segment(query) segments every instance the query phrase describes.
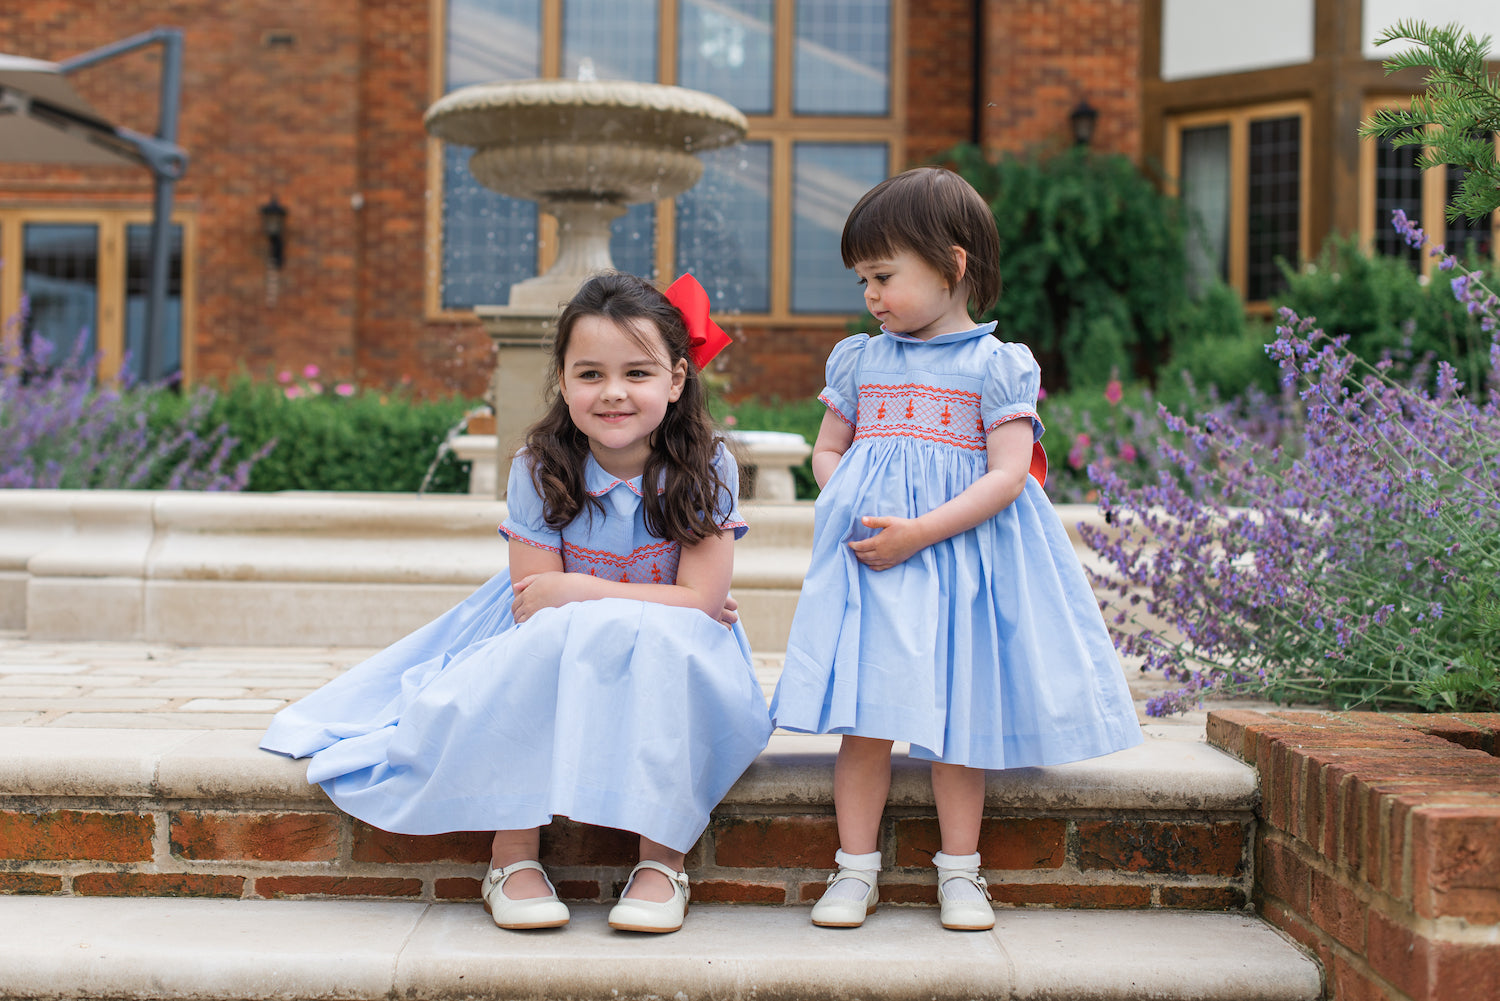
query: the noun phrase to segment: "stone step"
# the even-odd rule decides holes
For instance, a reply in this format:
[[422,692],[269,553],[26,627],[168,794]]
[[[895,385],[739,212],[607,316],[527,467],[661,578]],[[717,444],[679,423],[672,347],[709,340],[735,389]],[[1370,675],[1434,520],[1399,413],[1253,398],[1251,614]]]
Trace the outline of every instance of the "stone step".
[[[422,497],[405,494],[203,494],[186,492],[0,490],[0,630],[24,630],[31,639],[135,641],[184,644],[385,646],[450,608],[505,565],[506,549],[495,530],[506,514],[504,502],[464,496]],[[734,590],[752,646],[759,652],[784,651],[791,613],[808,566],[814,516],[811,502],[743,503],[741,509],[752,529],[736,547]],[[1093,505],[1062,505],[1057,509],[1083,559],[1092,558],[1077,539],[1078,522],[1103,523]]]
[[[0,893],[78,896],[189,896],[255,899],[319,897],[396,897],[422,902],[476,899],[490,844],[488,832],[412,837],[384,833],[346,816],[305,780],[305,764],[257,750],[259,729],[108,728],[41,725],[0,727]],[[1242,910],[1250,904],[1256,775],[1245,764],[1205,744],[1193,728],[1162,728],[1142,746],[1098,759],[1051,767],[990,772],[980,851],[998,904],[1125,909]],[[822,893],[837,843],[831,780],[837,737],[779,734],[723,801],[688,862],[699,901],[806,905]],[[927,766],[897,753],[890,799],[881,832],[886,900],[930,905],[935,901],[930,856],[940,846]],[[545,830],[542,855],[565,897],[600,904],[616,897],[635,859],[635,836],[559,820]]]
[[678,999],[783,999],[831,998],[940,999],[1001,998],[1059,1001],[1315,1001],[1323,996],[1318,966],[1253,915],[1168,912],[1001,911],[993,932],[944,932],[931,910],[884,906],[858,930],[815,930],[798,910],[733,905],[695,905],[679,933],[657,937],[614,932],[607,927],[605,905],[575,905],[569,928],[520,934],[496,929],[479,905],[393,902],[131,900],[0,897],[0,998],[278,1000],[326,998],[440,1001],[477,998]]

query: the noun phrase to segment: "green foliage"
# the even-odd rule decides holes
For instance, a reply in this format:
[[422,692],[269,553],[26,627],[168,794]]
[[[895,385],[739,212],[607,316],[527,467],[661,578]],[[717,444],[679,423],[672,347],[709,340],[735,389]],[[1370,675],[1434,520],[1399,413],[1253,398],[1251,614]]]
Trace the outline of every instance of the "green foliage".
[[[225,423],[239,443],[234,459],[274,442],[274,448],[252,468],[249,491],[311,490],[328,491],[417,491],[449,432],[477,403],[457,397],[423,402],[403,395],[352,390],[348,396],[320,392],[289,398],[286,387],[241,376],[222,389],[205,419],[210,427]],[[428,492],[466,492],[468,467],[445,452],[428,486]]]
[[1414,693],[1428,708],[1452,711],[1493,711],[1500,708],[1500,601],[1492,594],[1469,606],[1471,613],[1462,618],[1462,651],[1450,669],[1433,669],[1413,687]]
[[[1276,302],[1302,316],[1316,317],[1320,326],[1332,336],[1349,335],[1349,350],[1372,363],[1388,352],[1395,358],[1397,374],[1410,373],[1411,366],[1431,356],[1452,363],[1469,387],[1479,387],[1488,364],[1489,337],[1481,330],[1481,320],[1453,295],[1447,279],[1426,282],[1402,258],[1365,254],[1352,237],[1333,237],[1316,260],[1300,271],[1287,270],[1288,288]],[[1468,268],[1479,269],[1479,262],[1471,259]]]
[[[826,407],[816,399],[812,399],[784,402],[778,399],[766,400],[750,399],[732,405],[719,398],[710,400],[711,412],[720,425],[737,430],[750,430],[792,432],[802,435],[809,445],[815,442]],[[815,499],[819,491],[811,469],[811,456],[793,470],[797,500]]]
[[1180,203],[1162,192],[1125,156],[1096,154],[1080,147],[1046,158],[1003,157],[992,162],[975,146],[960,146],[947,155],[957,169],[993,207],[1001,239],[1001,272],[1004,284],[998,305],[983,318],[998,320],[1001,337],[1025,341],[1038,359],[1050,389],[1103,385],[1114,371],[1150,375],[1165,361],[1178,336],[1191,335],[1194,312],[1188,293],[1183,215]]
[[1484,219],[1500,207],[1500,166],[1495,157],[1494,133],[1500,130],[1500,81],[1486,73],[1490,37],[1477,38],[1457,25],[1433,26],[1421,21],[1400,21],[1379,36],[1377,45],[1410,40],[1419,46],[1396,55],[1384,63],[1388,75],[1403,70],[1429,70],[1425,76],[1426,94],[1416,96],[1408,109],[1380,108],[1360,130],[1361,137],[1384,137],[1396,146],[1421,146],[1417,166],[1426,169],[1450,163],[1467,171],[1446,212],[1450,221],[1465,216],[1473,220]]

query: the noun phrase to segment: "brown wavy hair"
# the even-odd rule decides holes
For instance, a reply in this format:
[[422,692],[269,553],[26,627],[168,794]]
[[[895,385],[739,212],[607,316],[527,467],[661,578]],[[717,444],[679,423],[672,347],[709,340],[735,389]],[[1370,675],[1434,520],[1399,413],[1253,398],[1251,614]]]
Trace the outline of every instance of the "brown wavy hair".
[[[571,299],[560,316],[553,349],[545,415],[526,432],[533,484],[542,498],[546,525],[559,531],[587,509],[604,514],[603,502],[586,491],[584,472],[589,452],[589,440],[573,423],[560,390],[560,379],[573,328],[582,317],[600,317],[628,332],[654,356],[659,350],[651,335],[655,330],[666,349],[668,368],[684,360],[687,373],[679,399],[668,404],[663,421],[653,433],[641,483],[646,527],[653,535],[688,546],[721,532],[716,513],[731,506],[733,495],[716,470],[714,458],[721,441],[709,416],[701,375],[689,355],[689,336],[681,313],[652,283],[630,274],[608,271],[590,276]],[[665,488],[659,493],[649,486],[659,483]]]
[[840,239],[843,264],[850,269],[858,262],[876,260],[903,250],[910,251],[936,270],[951,286],[960,282],[952,247],[957,246],[965,250],[968,259],[962,281],[977,315],[988,311],[998,299],[1001,282],[999,267],[999,240],[995,217],[988,204],[964,178],[946,167],[916,167],[890,178],[869,190],[849,213]]

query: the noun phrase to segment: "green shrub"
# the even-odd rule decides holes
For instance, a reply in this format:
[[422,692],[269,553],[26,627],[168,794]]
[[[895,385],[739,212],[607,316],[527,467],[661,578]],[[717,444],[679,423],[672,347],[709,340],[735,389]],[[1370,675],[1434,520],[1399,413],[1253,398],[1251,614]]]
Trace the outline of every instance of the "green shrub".
[[[401,394],[382,394],[343,387],[348,395],[330,391],[288,396],[288,387],[241,376],[220,390],[204,421],[210,428],[224,423],[239,442],[231,458],[238,459],[274,441],[274,448],[252,468],[248,489],[254,491],[306,490],[325,491],[417,491],[447,435],[477,403],[463,398],[423,401]],[[434,471],[427,492],[466,492],[468,467],[446,452]],[[170,417],[170,408],[164,408],[163,419]]]
[[[764,400],[752,399],[733,404],[714,396],[709,403],[714,417],[724,427],[739,430],[752,430],[794,432],[802,435],[809,445],[814,444],[826,407],[815,398],[784,403],[778,399]],[[815,499],[819,492],[811,467],[810,456],[802,465],[793,469],[797,499]]]
[[1198,335],[1189,291],[1181,203],[1165,194],[1127,158],[1075,149],[1046,158],[1004,156],[992,163],[976,146],[961,146],[947,154],[956,168],[992,206],[1000,233],[1002,292],[997,306],[982,318],[997,320],[1002,338],[1026,342],[1041,364],[1047,387],[1058,390],[1103,385],[1116,371],[1149,378],[1167,359],[1175,344]]
[[[1446,273],[1430,283],[1399,257],[1365,254],[1353,237],[1333,237],[1316,260],[1299,271],[1287,270],[1288,290],[1275,302],[1304,317],[1313,317],[1330,336],[1348,335],[1350,352],[1373,363],[1389,352],[1395,360],[1393,375],[1403,378],[1410,374],[1412,364],[1422,363],[1428,355],[1452,363],[1468,386],[1478,386],[1488,365],[1489,338],[1482,333],[1480,318],[1469,314],[1466,305],[1454,296]],[[1482,270],[1483,263],[1473,259],[1463,262],[1470,270]]]

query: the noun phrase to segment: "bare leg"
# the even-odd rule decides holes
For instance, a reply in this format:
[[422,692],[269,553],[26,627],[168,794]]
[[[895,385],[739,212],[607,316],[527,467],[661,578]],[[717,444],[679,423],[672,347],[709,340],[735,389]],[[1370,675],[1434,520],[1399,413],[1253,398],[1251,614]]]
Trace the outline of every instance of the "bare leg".
[[[538,860],[540,828],[522,830],[502,830],[495,833],[492,843],[491,867],[497,869],[525,860]],[[548,896],[552,892],[542,874],[536,870],[527,869],[516,873],[504,882],[503,892],[506,897],[513,899],[522,899]]]
[[835,766],[834,781],[835,806],[841,849],[850,854],[865,854],[877,850],[879,825],[889,793],[891,777],[890,758],[892,741],[846,735],[842,739]]
[[[672,899],[675,889],[672,883],[658,871],[646,869],[638,873],[630,884],[626,897],[656,902],[665,902]],[[668,848],[642,836],[640,840],[640,860],[660,862],[676,872],[684,872],[685,854]]]
[[937,811],[943,852],[949,855],[965,856],[976,852],[984,804],[985,770],[933,761],[931,768],[934,798]]

